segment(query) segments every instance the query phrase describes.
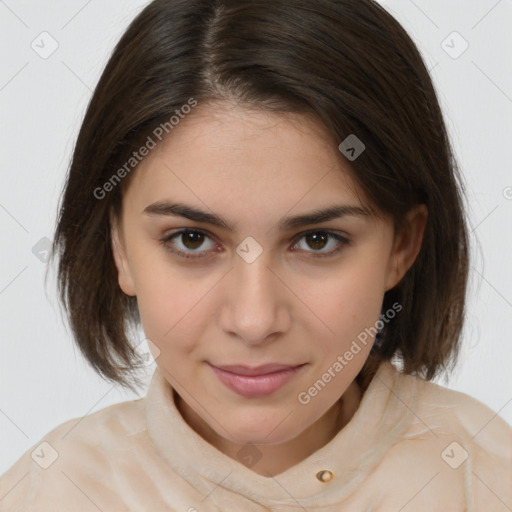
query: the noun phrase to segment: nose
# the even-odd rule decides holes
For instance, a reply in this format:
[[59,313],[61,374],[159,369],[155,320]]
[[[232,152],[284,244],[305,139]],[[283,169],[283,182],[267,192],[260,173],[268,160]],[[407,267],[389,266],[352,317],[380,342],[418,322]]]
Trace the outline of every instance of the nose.
[[278,334],[286,332],[290,324],[290,314],[286,296],[289,292],[277,274],[275,270],[271,269],[264,253],[251,263],[248,263],[241,258],[235,259],[234,267],[224,284],[228,289],[225,295],[226,299],[220,318],[222,329],[231,335],[236,336],[248,344],[255,345],[263,344],[275,339]]

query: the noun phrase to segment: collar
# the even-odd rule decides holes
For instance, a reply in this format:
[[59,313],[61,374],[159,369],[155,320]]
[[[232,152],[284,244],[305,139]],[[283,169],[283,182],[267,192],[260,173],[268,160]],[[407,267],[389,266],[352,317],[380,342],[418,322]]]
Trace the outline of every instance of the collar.
[[412,379],[404,386],[404,376],[388,361],[384,361],[380,366],[365,392],[358,407],[351,419],[331,441],[302,461],[274,477],[266,477],[256,473],[241,463],[224,454],[200,436],[185,422],[174,401],[175,391],[164,377],[161,369],[157,367],[152,377],[145,399],[147,427],[153,445],[169,466],[193,487],[206,496],[219,486],[224,490],[268,506],[279,504],[310,506],[337,504],[352,493],[385,455],[388,450],[402,435],[413,418],[417,394],[416,380]]

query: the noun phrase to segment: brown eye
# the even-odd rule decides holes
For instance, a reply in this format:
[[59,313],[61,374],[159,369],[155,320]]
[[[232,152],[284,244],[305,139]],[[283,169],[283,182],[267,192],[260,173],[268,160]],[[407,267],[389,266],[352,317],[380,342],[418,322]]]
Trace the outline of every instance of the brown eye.
[[[216,245],[206,233],[200,230],[192,229],[184,229],[166,236],[160,242],[166,250],[185,258],[201,258],[208,257],[210,252],[215,251]],[[205,250],[198,250],[205,246],[205,240],[210,240],[210,248],[206,247]]]
[[318,250],[324,248],[330,237],[322,232],[317,232],[319,233],[308,234],[305,238],[309,246],[314,249]]
[[179,235],[182,237],[181,240],[184,246],[192,250],[197,249],[203,244],[205,236],[203,233],[195,232],[184,232]]
[[[308,252],[311,257],[327,257],[335,254],[342,250],[345,245],[349,244],[349,240],[347,238],[335,233],[327,231],[311,231],[301,235],[298,243],[294,245],[294,248]],[[321,250],[330,246],[332,250]],[[300,241],[304,240],[306,243],[301,246]],[[308,249],[313,249],[312,251]]]

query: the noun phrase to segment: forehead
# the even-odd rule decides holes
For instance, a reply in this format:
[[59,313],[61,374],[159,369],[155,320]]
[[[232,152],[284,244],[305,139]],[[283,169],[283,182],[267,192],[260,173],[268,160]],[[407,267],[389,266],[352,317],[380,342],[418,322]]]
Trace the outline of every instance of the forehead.
[[217,103],[198,106],[193,112],[180,121],[137,167],[125,198],[126,202],[141,211],[147,204],[160,200],[178,200],[229,213],[231,218],[248,211],[259,216],[277,210],[284,212],[296,207],[303,209],[329,203],[361,205],[364,197],[353,177],[353,172],[322,125],[309,115],[244,109],[228,103]]

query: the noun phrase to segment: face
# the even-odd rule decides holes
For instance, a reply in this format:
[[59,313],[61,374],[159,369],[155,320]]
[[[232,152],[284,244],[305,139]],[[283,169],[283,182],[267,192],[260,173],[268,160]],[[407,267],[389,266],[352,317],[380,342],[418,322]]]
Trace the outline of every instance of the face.
[[[178,125],[138,166],[124,196],[122,220],[113,231],[113,245],[120,286],[127,295],[136,295],[145,334],[158,349],[156,363],[182,399],[183,406],[222,437],[234,443],[263,445],[288,442],[323,418],[353,381],[367,358],[373,342],[373,334],[361,343],[361,336],[379,320],[384,293],[399,281],[419,251],[420,234],[396,235],[390,217],[371,215],[345,161],[319,125],[303,115],[244,110],[227,104],[201,105]],[[216,370],[232,364],[252,368],[269,364],[283,365],[284,371],[256,370],[259,376],[240,375],[245,369]],[[329,208],[339,208],[337,214],[314,220],[310,214]]]

